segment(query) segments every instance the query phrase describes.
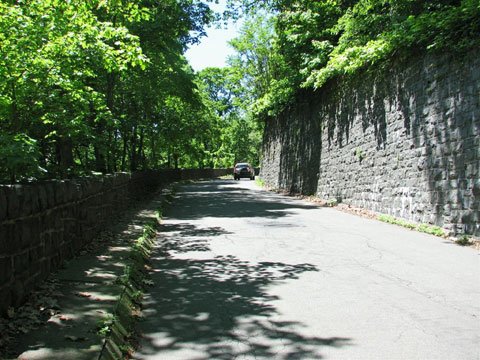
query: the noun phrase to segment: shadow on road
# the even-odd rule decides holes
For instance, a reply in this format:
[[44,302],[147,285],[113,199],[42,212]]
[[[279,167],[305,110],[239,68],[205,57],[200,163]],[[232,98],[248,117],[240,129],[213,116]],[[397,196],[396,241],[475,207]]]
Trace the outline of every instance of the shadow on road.
[[[299,264],[291,265],[279,262],[267,262],[251,263],[232,256],[214,256],[210,250],[210,242],[214,237],[229,234],[222,227],[202,228],[189,224],[186,220],[205,216],[226,217],[253,216],[278,217],[294,208],[316,208],[286,200],[232,186],[231,182],[218,182],[185,187],[177,200],[173,209],[181,223],[163,225],[161,229],[162,239],[153,256],[153,270],[152,279],[155,285],[145,302],[144,321],[141,325],[143,338],[138,358],[187,359],[231,359],[244,357],[262,359],[322,359],[321,349],[325,347],[340,347],[349,345],[351,339],[339,337],[324,337],[302,334],[302,324],[294,321],[281,321],[275,303],[279,299],[270,293],[271,286],[296,279],[305,272],[318,271],[312,264]],[[222,191],[222,186],[229,186],[227,191]],[[183,208],[190,203],[192,208]]]
[[[337,337],[328,338],[305,336],[298,331],[300,324],[293,322],[285,322],[273,321],[268,319],[277,312],[272,301],[278,300],[275,296],[269,295],[266,289],[271,284],[297,278],[301,274],[308,271],[318,271],[314,266],[307,264],[290,265],[281,263],[266,262],[254,264],[242,261],[232,256],[224,256],[206,260],[173,259],[166,254],[156,260],[153,280],[156,285],[146,305],[149,310],[144,315],[156,319],[143,324],[144,341],[141,351],[142,356],[165,354],[178,351],[193,350],[197,353],[192,357],[179,353],[179,359],[231,359],[241,356],[269,359],[321,359],[321,348],[325,346],[341,347],[348,344],[350,339]],[[168,252],[178,250],[174,244],[168,244]],[[180,252],[186,251],[185,244],[180,244]],[[199,250],[194,245],[190,250]],[[204,357],[199,357],[199,351]]]
[[221,218],[228,217],[258,217],[274,219],[288,215],[290,210],[299,209],[318,209],[319,207],[315,205],[308,205],[297,202],[285,197],[263,191],[254,191],[237,186],[236,182],[225,180],[218,180],[213,182],[202,182],[192,185],[184,186],[181,197],[177,199],[175,206],[182,209],[181,218],[187,220],[196,219],[206,217],[217,217]]

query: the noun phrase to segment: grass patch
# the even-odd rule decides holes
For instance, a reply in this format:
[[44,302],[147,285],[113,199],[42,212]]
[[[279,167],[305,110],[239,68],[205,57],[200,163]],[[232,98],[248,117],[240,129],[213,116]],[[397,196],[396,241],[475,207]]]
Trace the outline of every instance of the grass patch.
[[417,228],[418,231],[433,235],[441,237],[445,237],[447,235],[442,228],[441,228],[437,226],[433,226],[425,224],[419,224]]
[[337,199],[330,199],[324,204],[328,207],[334,207],[338,205],[338,203]]
[[261,187],[265,187],[265,181],[263,179],[256,177],[255,179],[255,183],[259,186]]
[[446,237],[447,235],[443,229],[437,226],[426,224],[417,224],[409,222],[403,219],[396,218],[390,215],[380,214],[377,219],[384,222],[397,225],[413,230],[441,237]]
[[464,235],[462,236],[454,242],[461,246],[470,246],[472,244],[468,235]]

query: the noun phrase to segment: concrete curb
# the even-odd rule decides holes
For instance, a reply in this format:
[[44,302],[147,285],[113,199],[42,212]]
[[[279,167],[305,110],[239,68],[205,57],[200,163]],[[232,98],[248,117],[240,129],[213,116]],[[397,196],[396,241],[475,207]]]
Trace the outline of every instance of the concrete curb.
[[125,273],[121,280],[123,284],[123,290],[119,298],[112,314],[112,320],[108,327],[108,333],[98,359],[103,359],[107,360],[114,359],[122,359],[129,356],[134,347],[135,337],[135,325],[138,314],[140,310],[140,302],[148,280],[146,280],[146,266],[148,262],[152,248],[155,242],[157,234],[156,230],[160,219],[157,219],[144,227],[144,234],[132,245],[130,262],[126,267]]

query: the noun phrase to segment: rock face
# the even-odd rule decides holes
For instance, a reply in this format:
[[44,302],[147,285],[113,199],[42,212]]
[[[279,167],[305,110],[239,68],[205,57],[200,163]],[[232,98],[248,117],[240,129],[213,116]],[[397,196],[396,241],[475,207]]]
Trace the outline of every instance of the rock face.
[[229,169],[211,170],[186,170],[145,171],[133,174],[120,173],[98,177],[43,182],[21,185],[0,185],[0,316],[5,313],[9,306],[21,305],[28,293],[66,260],[74,256],[80,248],[89,243],[104,227],[107,221],[131,204],[132,200],[143,197],[165,184],[180,180],[217,177],[231,173]]
[[295,104],[278,117],[267,120],[263,146],[262,175],[267,185],[299,193],[314,194],[326,200],[335,199],[340,202],[417,222],[439,225],[453,233],[480,234],[480,49],[464,55],[430,55],[414,57],[357,75],[354,79],[333,81],[319,91],[300,94]]

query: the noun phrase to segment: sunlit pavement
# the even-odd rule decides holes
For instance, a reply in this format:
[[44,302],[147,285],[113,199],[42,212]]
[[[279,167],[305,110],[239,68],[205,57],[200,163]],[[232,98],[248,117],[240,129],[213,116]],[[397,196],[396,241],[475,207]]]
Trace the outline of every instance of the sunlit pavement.
[[219,180],[182,186],[162,225],[158,245],[153,256],[153,286],[144,304],[144,318],[139,325],[143,335],[140,349],[134,356],[140,359],[474,359],[480,359],[480,265],[478,252],[470,248],[463,248],[443,239],[344,213],[328,208],[320,208],[310,203],[263,191],[252,181]]

